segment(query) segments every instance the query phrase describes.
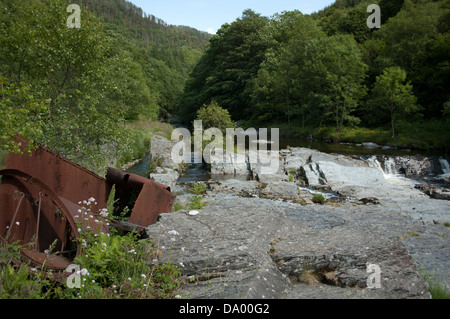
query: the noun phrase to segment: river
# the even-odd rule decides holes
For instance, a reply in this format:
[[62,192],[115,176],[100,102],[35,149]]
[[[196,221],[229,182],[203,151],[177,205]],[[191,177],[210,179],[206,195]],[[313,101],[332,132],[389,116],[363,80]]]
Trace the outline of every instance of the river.
[[[346,143],[328,143],[298,138],[280,138],[280,149],[285,149],[288,147],[300,147],[312,149],[326,153],[335,153],[345,155],[356,155],[370,162],[375,166],[379,166],[386,174],[395,175],[400,175],[403,173],[397,169],[392,165],[394,157],[410,157],[412,156],[432,158],[432,166],[430,175],[445,177],[450,177],[450,167],[448,157],[436,151],[423,151],[404,149],[398,149],[374,145],[364,146],[356,144]],[[180,176],[179,182],[207,181],[212,178],[217,179],[228,179],[234,177],[211,175],[203,164],[195,164],[193,160],[184,174]],[[131,167],[128,172],[136,174],[144,177],[148,177],[148,171],[150,156],[148,152],[141,162]],[[233,178],[242,179],[248,179],[248,177],[235,177]]]

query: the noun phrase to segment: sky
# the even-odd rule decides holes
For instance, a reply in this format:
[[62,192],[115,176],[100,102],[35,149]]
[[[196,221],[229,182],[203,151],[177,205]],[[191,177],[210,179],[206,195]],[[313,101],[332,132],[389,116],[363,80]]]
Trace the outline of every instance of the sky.
[[276,13],[280,13],[284,11],[300,10],[303,14],[309,14],[318,11],[335,2],[335,0],[219,0],[127,0],[144,10],[147,14],[151,14],[163,20],[170,25],[183,25],[214,34],[225,23],[231,23],[241,16],[243,11],[247,9],[251,9],[261,15],[269,17]]

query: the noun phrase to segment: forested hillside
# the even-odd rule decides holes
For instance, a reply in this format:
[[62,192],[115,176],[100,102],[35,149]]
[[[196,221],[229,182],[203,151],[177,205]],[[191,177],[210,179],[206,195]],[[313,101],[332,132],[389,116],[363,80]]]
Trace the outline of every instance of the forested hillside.
[[[249,9],[233,23],[224,25],[213,38],[188,81],[179,108],[187,122],[191,121],[199,108],[213,100],[229,111],[235,121],[239,121],[244,126],[278,126],[285,135],[313,135],[340,138],[346,138],[344,133],[357,132],[359,128],[365,127],[364,131],[381,132],[382,142],[422,148],[436,147],[443,148],[449,146],[450,86],[450,35],[449,31],[450,11],[450,2],[445,0],[369,0],[337,0],[333,5],[311,15],[305,15],[298,11],[278,13],[270,17],[265,17]],[[381,9],[382,24],[380,29],[371,29],[366,25],[369,14],[366,7],[377,2]]]
[[[90,169],[100,170],[131,152],[130,146],[133,141],[124,125],[139,118],[156,119],[171,117],[178,99],[183,91],[185,81],[207,45],[210,35],[187,27],[172,26],[160,19],[148,14],[125,0],[26,0],[22,1],[0,0],[0,62],[1,92],[0,146],[4,149],[13,150],[15,145],[7,140],[17,132],[31,138],[76,162]],[[81,7],[81,27],[72,29],[67,26],[68,13],[67,6],[77,2]]]

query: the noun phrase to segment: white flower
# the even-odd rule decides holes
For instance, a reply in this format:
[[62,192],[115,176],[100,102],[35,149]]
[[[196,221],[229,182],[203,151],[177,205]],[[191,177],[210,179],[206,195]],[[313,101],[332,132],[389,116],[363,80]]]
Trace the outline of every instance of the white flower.
[[89,273],[87,269],[86,268],[82,268],[84,269],[81,269],[80,273],[82,276],[89,275]]
[[181,261],[179,264],[183,269],[185,266]]
[[183,247],[180,249],[184,252],[185,251],[185,247]]
[[175,242],[177,240],[174,238],[169,239],[173,242]]
[[92,197],[88,199],[88,202],[91,203],[96,201],[95,198]]
[[176,299],[181,299],[181,296],[180,295],[176,295],[175,298]]
[[143,278],[146,278],[146,275],[145,274],[141,274],[142,279]]
[[16,222],[16,225],[19,226],[20,224],[20,222]]
[[131,281],[132,280],[131,277],[128,277],[128,280]]
[[170,235],[175,235],[175,236],[180,234],[176,231],[174,230],[172,230],[167,233]]
[[106,243],[102,243],[102,246],[107,247],[107,244]]

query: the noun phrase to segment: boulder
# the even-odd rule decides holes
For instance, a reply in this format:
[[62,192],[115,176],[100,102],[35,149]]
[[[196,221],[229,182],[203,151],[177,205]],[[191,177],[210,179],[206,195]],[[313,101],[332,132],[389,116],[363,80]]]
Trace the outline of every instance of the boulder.
[[171,153],[174,145],[176,145],[177,141],[171,141],[159,135],[155,135],[151,140],[151,144],[150,149],[151,160],[158,160],[159,164],[158,166],[163,167],[178,169],[178,163],[173,162]]
[[158,167],[156,173],[151,173],[150,175],[150,179],[163,185],[169,186],[172,191],[175,187],[178,179],[179,178],[179,174],[177,170],[168,168],[162,168]]

